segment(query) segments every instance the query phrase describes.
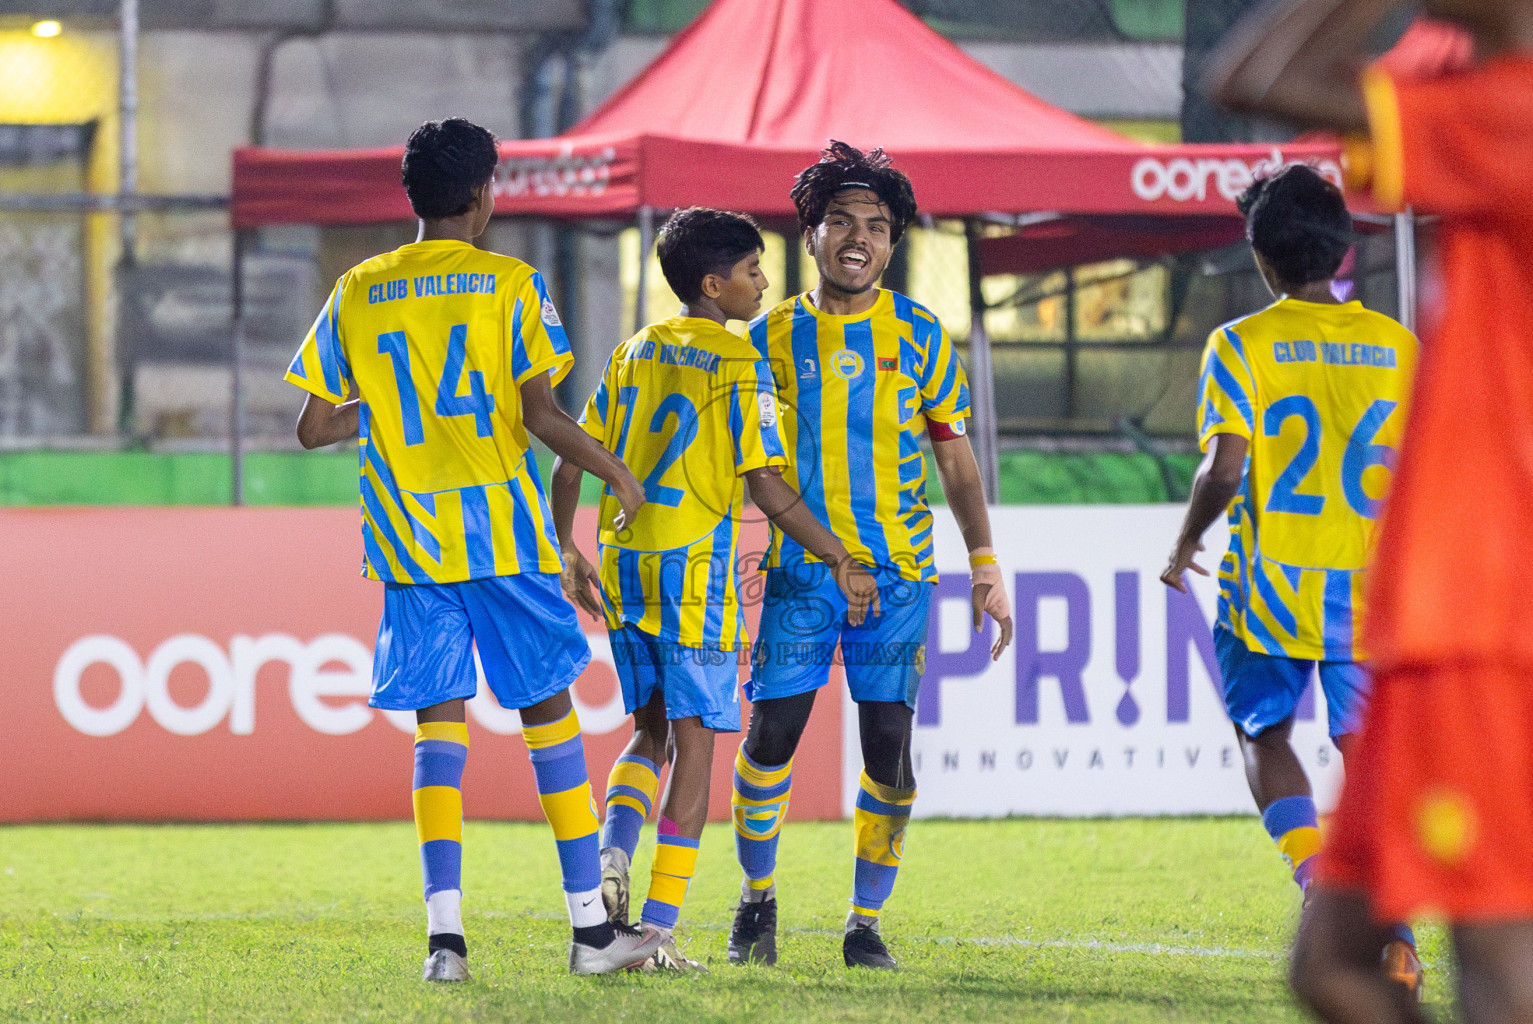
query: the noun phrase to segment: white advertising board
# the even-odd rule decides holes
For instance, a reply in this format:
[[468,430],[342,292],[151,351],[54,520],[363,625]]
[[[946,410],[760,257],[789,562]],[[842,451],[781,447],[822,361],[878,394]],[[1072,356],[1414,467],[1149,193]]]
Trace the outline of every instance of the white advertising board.
[[[1086,816],[1254,813],[1233,726],[1224,712],[1212,640],[1217,591],[1215,580],[1188,573],[1194,596],[1173,592],[1158,580],[1184,512],[1180,505],[999,507],[991,510],[994,543],[1013,604],[1017,638],[997,663],[989,661],[990,625],[978,636],[971,630],[966,550],[948,509],[937,509],[938,583],[912,745],[918,790],[916,816],[976,817],[1014,815]],[[1310,777],[1321,812],[1331,809],[1341,782],[1341,758],[1327,736],[1324,700],[1313,683],[1297,714],[1292,743]],[[855,705],[844,696],[844,811],[852,813],[861,765]],[[1214,572],[1228,542],[1223,523],[1208,531],[1200,564]]]

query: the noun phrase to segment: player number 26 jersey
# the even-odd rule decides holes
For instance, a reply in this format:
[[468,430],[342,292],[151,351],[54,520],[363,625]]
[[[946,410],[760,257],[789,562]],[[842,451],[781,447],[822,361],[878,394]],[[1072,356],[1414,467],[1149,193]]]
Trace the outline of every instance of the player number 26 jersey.
[[1254,650],[1280,656],[1324,660],[1362,660],[1355,630],[1362,603],[1362,577],[1406,417],[1406,404],[1417,355],[1417,339],[1401,325],[1354,302],[1324,305],[1285,298],[1264,310],[1215,330],[1205,349],[1200,386],[1199,439],[1205,451],[1216,433],[1237,434],[1250,443],[1242,490],[1229,508],[1230,549],[1220,568],[1220,618]]

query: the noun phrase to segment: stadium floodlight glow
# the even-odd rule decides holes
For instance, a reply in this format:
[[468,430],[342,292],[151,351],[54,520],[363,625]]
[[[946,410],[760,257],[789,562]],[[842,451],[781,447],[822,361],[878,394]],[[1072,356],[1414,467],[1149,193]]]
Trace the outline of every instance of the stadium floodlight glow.
[[44,38],[51,38],[60,35],[62,30],[61,22],[55,20],[42,20],[35,23],[32,27],[31,32],[35,37]]

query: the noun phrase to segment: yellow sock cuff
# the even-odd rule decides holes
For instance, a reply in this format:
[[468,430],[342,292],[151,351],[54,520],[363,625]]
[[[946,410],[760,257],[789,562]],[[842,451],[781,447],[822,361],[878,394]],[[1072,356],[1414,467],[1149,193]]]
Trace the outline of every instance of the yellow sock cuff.
[[855,855],[858,859],[883,866],[898,867],[902,859],[904,835],[909,821],[909,815],[897,817],[878,814],[858,808],[854,814]]
[[771,887],[774,883],[774,879],[772,875],[767,876],[759,879],[746,878],[749,887],[755,891],[763,891]]
[[856,915],[872,918],[877,918],[880,913],[880,909],[872,909],[861,907],[853,903],[851,909]]
[[572,709],[567,715],[557,721],[535,726],[523,726],[523,737],[528,747],[534,749],[548,747],[570,740],[580,735],[580,726],[576,712]]
[[652,806],[658,793],[659,781],[657,773],[647,766],[633,762],[619,761],[612,769],[608,778],[608,791],[618,786],[627,786],[642,791]]
[[548,794],[539,794],[539,802],[556,839],[560,841],[576,839],[595,834],[599,831],[599,823],[592,799],[590,785],[586,783],[558,793]]
[[662,874],[686,878],[692,877],[695,873],[698,856],[698,848],[663,844],[657,844],[653,864],[653,870]]
[[860,777],[860,786],[862,790],[882,802],[895,805],[906,806],[912,805],[917,793],[916,788],[897,788],[883,785],[871,779],[864,770]]
[[679,877],[663,873],[656,870],[652,874],[648,898],[673,906],[680,907],[684,900],[691,877]]
[[1276,844],[1279,851],[1289,863],[1291,869],[1295,870],[1309,858],[1319,852],[1322,844],[1319,829],[1309,826],[1303,826],[1291,830],[1278,839]]
[[416,725],[415,742],[431,740],[454,742],[467,747],[469,743],[469,735],[466,722],[424,722]]
[[615,796],[609,795],[605,802],[608,809],[619,806],[628,807],[643,818],[647,818],[649,810],[639,799],[625,794],[620,794]]
[[419,842],[423,844],[427,842],[446,839],[461,842],[462,830],[462,795],[458,788],[446,786],[425,786],[412,791],[412,801]]
[[769,788],[779,785],[791,775],[792,758],[785,764],[776,768],[768,769],[759,768],[749,760],[742,749],[736,755],[735,770],[747,784],[760,788]]

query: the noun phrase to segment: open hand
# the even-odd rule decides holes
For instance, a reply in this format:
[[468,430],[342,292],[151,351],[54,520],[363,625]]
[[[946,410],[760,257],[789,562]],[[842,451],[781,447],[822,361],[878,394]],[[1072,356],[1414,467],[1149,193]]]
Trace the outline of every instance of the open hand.
[[971,600],[973,629],[977,633],[982,629],[984,616],[988,615],[1000,626],[999,635],[993,643],[990,651],[993,662],[997,660],[1012,641],[1014,628],[1009,598],[1004,587],[999,566],[994,564],[982,564],[971,569]]
[[1178,541],[1171,554],[1167,568],[1161,573],[1160,580],[1166,585],[1183,593],[1189,593],[1183,574],[1188,569],[1206,577],[1210,575],[1209,571],[1196,563],[1195,556],[1205,549],[1200,539],[1183,539]]
[[597,571],[586,559],[580,551],[571,544],[563,545],[564,563],[560,578],[561,588],[569,601],[596,618],[602,618],[603,610],[600,600],[599,577]]

